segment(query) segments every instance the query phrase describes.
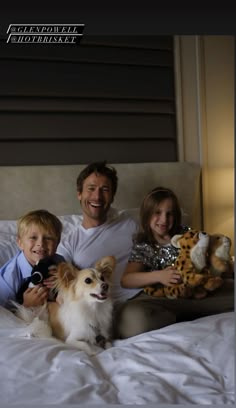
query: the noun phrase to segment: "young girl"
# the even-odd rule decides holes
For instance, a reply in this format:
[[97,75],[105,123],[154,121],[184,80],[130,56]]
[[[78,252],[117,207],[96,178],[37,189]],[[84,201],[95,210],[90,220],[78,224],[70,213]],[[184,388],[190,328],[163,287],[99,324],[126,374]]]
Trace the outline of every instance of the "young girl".
[[157,187],[147,194],[142,203],[140,211],[140,230],[136,238],[129,258],[129,262],[123,275],[121,281],[122,286],[128,288],[142,288],[149,285],[160,283],[167,286],[179,282],[180,274],[176,271],[172,265],[178,255],[178,250],[172,246],[170,242],[172,237],[176,234],[184,233],[188,228],[181,225],[181,210],[176,195],[169,189],[161,187]]
[[140,288],[139,294],[134,298],[130,300],[120,308],[118,322],[118,337],[129,337],[147,331],[162,327],[175,322],[176,318],[172,310],[164,308],[160,305],[159,299],[147,295],[141,290],[146,286],[160,284],[168,286],[180,282],[180,273],[172,266],[178,254],[178,250],[171,245],[171,238],[176,234],[181,234],[189,229],[181,225],[181,210],[176,196],[172,190],[162,187],[157,187],[151,191],[145,196],[140,209],[140,230],[135,238],[127,266],[121,279],[121,285],[126,288]]

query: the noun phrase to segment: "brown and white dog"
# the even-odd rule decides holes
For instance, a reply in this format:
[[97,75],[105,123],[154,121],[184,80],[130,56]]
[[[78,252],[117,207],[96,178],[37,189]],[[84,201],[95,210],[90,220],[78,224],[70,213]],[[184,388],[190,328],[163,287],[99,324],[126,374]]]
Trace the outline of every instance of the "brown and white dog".
[[74,346],[90,355],[96,354],[99,350],[111,347],[112,305],[112,301],[110,295],[110,278],[115,266],[115,258],[111,255],[98,260],[94,268],[88,268],[80,270],[71,264],[66,262],[60,263],[57,267],[57,271],[55,283],[55,287],[59,292],[60,303],[56,302],[48,302],[44,306],[33,308],[26,308],[15,303],[17,316],[31,325],[31,335],[41,337],[48,337],[53,336]]

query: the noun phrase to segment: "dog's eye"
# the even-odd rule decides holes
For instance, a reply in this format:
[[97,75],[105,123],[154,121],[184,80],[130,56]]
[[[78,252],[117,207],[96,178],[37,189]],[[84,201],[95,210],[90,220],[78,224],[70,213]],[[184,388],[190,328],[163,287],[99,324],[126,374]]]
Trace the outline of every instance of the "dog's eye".
[[105,280],[103,274],[100,278],[104,283]]
[[85,281],[86,284],[88,284],[92,283],[92,279],[90,278],[86,278]]

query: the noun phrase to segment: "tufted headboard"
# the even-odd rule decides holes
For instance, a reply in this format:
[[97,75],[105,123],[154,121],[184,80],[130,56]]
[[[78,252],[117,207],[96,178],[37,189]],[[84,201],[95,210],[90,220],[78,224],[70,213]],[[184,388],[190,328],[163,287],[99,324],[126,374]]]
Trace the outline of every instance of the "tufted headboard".
[[[78,214],[80,210],[76,189],[76,180],[78,175],[85,165],[50,165],[46,166],[0,166],[0,190],[1,194],[0,207],[0,220],[14,220],[30,210],[44,208],[58,215]],[[144,195],[153,188],[159,185],[173,189],[177,195],[184,213],[185,221],[189,223],[193,227],[200,229],[202,224],[201,211],[201,188],[200,181],[201,169],[197,164],[181,162],[174,162],[168,163],[145,163],[113,164],[117,170],[119,181],[118,190],[114,201],[113,206],[119,209],[127,209],[138,208]]]

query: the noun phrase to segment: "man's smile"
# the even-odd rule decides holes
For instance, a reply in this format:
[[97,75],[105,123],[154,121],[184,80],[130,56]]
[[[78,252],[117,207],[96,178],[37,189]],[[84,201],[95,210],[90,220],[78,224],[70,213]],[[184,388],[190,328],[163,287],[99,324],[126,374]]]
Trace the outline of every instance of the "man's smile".
[[96,208],[104,206],[103,205],[103,203],[89,202],[89,203],[92,207],[96,207]]

